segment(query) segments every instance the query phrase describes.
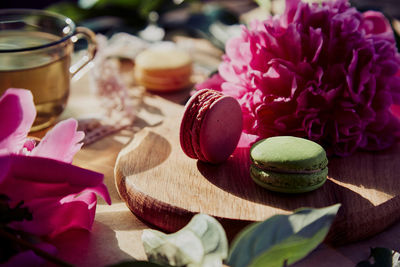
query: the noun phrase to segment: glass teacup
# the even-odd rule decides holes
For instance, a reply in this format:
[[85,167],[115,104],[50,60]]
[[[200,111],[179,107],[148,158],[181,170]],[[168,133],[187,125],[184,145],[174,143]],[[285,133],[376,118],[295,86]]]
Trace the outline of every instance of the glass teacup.
[[[89,62],[94,56],[96,49],[95,34],[85,27],[76,27],[72,20],[64,16],[46,11],[29,9],[2,9],[0,13],[0,96],[9,88],[21,88],[28,89],[32,92],[37,113],[36,119],[30,131],[40,130],[51,125],[63,111],[66,105],[69,94],[70,78]],[[71,67],[71,56],[74,49],[74,43],[81,38],[87,39],[88,45],[88,53]]]

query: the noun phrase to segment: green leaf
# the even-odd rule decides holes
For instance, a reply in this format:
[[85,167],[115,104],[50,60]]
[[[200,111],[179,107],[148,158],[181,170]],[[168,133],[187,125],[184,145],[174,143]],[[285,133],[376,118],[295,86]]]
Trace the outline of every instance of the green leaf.
[[316,209],[306,208],[300,209],[289,215],[276,215],[263,222],[252,224],[241,232],[234,240],[228,258],[228,265],[235,267],[255,266],[270,267],[280,267],[285,264],[290,265],[302,259],[318,246],[325,238],[341,204],[337,204],[326,208]]
[[377,248],[371,248],[370,255],[368,259],[360,262],[355,266],[358,267],[400,267],[400,263],[399,259],[400,255],[398,252],[391,250],[387,248],[379,247],[375,247]]
[[121,262],[116,264],[110,265],[107,266],[109,267],[158,267],[167,266],[165,265],[161,265],[154,263],[142,261],[124,261],[126,262]]
[[196,214],[186,226],[177,232],[172,234],[167,234],[154,230],[144,230],[142,236],[142,240],[145,251],[149,261],[161,264],[168,264],[172,266],[188,266],[192,267],[201,266],[205,266],[209,267],[216,266],[222,266],[222,260],[226,258],[228,253],[228,244],[225,232],[217,220],[210,216],[203,214]]

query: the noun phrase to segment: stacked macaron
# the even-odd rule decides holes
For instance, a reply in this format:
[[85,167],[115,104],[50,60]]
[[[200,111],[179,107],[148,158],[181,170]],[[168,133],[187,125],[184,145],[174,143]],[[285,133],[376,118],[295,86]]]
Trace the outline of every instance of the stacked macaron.
[[324,149],[318,144],[309,140],[301,138],[289,136],[279,136],[262,140],[254,144],[250,151],[250,156],[252,163],[250,170],[250,175],[257,184],[267,189],[274,191],[288,193],[299,193],[311,191],[320,187],[325,183],[328,172],[328,160]]
[[192,62],[190,55],[185,51],[174,48],[159,49],[149,49],[144,51],[137,55],[135,61],[134,76],[137,83],[152,91],[165,92],[180,90],[186,88],[191,84]]
[[213,90],[207,89],[203,89],[194,94],[189,100],[186,105],[180,128],[180,141],[182,149],[187,156],[204,162],[215,163],[220,163],[226,160],[234,151],[238,143],[242,129],[242,114],[240,106],[236,99]]

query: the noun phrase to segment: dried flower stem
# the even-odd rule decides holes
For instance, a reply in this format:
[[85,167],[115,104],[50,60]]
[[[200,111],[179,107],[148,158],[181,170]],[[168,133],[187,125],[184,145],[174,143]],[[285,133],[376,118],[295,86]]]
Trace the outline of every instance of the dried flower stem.
[[37,255],[48,261],[53,263],[59,266],[70,267],[75,266],[58,258],[48,253],[41,249],[36,247],[30,243],[24,240],[17,237],[1,228],[0,229],[0,236],[9,240],[19,245],[24,248],[31,250]]

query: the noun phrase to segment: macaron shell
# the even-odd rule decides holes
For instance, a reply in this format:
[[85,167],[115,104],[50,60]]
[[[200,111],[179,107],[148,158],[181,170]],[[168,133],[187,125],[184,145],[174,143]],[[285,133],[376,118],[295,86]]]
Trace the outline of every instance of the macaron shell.
[[192,143],[192,129],[196,119],[198,111],[201,107],[201,99],[211,93],[207,90],[200,90],[193,95],[186,104],[180,127],[180,143],[182,149],[186,155],[192,158],[198,158],[193,148]]
[[143,69],[152,70],[165,70],[178,69],[184,66],[192,63],[191,57],[188,52],[177,49],[167,49],[163,50],[153,49],[148,49],[138,54],[135,60],[135,64],[140,65]]
[[181,67],[173,68],[167,69],[169,68],[163,69],[157,69],[147,68],[139,65],[135,65],[135,69],[137,69],[146,76],[153,76],[162,77],[166,78],[172,75],[173,76],[180,76],[190,74],[192,71],[192,65],[189,61],[186,65],[182,65]]
[[277,192],[288,193],[303,193],[312,191],[322,186],[325,182],[327,178],[328,173],[328,169],[327,167],[318,172],[310,174],[277,173],[275,172],[262,170],[258,168],[251,164],[250,171],[250,175],[254,182],[263,187],[269,190]]
[[205,140],[200,140],[201,131],[204,126],[206,126],[204,123],[204,120],[208,113],[209,114],[211,107],[213,107],[218,100],[224,97],[221,93],[214,91],[209,91],[205,94],[202,94],[199,98],[198,104],[197,113],[194,119],[191,130],[192,146],[197,158],[198,159],[205,162],[209,161],[205,156],[201,148],[201,142]]
[[238,143],[242,129],[242,115],[241,108],[237,100],[229,96],[224,96],[213,103],[208,110],[202,122],[199,139],[201,153],[208,162],[215,163],[219,163],[225,161],[234,151]]
[[277,136],[258,141],[251,147],[250,156],[254,164],[263,169],[280,171],[281,172],[292,172],[320,170],[326,167],[328,163],[325,150],[318,144],[309,140],[291,136]]
[[159,50],[149,49],[142,52],[136,57],[135,61],[134,76],[137,83],[152,91],[163,92],[168,92],[175,91],[187,88],[192,84],[191,80],[192,68],[192,60],[190,56],[187,52],[176,49]]

